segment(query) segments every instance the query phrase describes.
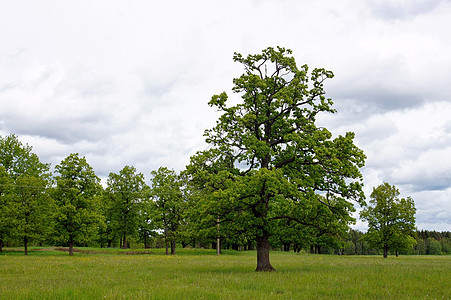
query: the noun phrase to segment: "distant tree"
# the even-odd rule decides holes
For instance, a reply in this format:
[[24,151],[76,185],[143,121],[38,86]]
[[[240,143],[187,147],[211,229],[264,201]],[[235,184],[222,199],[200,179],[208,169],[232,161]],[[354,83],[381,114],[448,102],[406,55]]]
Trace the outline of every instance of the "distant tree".
[[[223,244],[227,247],[231,245],[236,248],[237,243],[242,242],[242,235],[246,233],[249,237],[253,234],[236,219],[233,223],[227,214],[228,209],[224,208],[220,203],[219,197],[215,197],[217,191],[227,189],[228,183],[227,176],[222,177],[224,174],[223,169],[228,167],[228,162],[215,159],[215,151],[210,151],[191,157],[191,163],[187,168],[185,175],[188,179],[188,187],[191,192],[191,196],[187,199],[189,203],[188,208],[188,213],[190,220],[188,225],[191,232],[191,236],[203,243],[210,243],[215,244],[218,256],[220,254]],[[241,214],[240,220],[246,218],[245,214]]]
[[207,244],[212,244],[216,240],[217,242],[218,237],[217,218],[213,218],[209,215],[204,213],[203,208],[201,205],[203,197],[208,197],[207,193],[199,190],[188,181],[186,179],[186,172],[181,172],[180,177],[184,183],[184,193],[185,201],[183,213],[184,224],[183,229],[180,233],[180,241],[183,247],[190,245],[196,248],[196,243]]
[[357,255],[362,255],[363,253],[363,241],[360,239],[362,238],[364,234],[360,231],[352,229],[350,229],[348,233],[348,240],[351,241],[354,246],[354,250],[352,254]]
[[[424,255],[428,253],[426,253],[427,247],[425,239],[419,236],[417,236],[416,240],[416,244],[414,246],[415,253],[419,255]],[[418,232],[416,233],[418,234]]]
[[368,221],[368,231],[364,238],[373,246],[383,249],[383,257],[387,258],[389,249],[391,248],[397,251],[404,248],[411,246],[415,243],[415,213],[416,211],[413,199],[411,197],[398,199],[399,191],[396,187],[385,182],[378,187],[374,188],[370,196],[371,200],[369,201],[370,205],[366,206],[360,214],[362,219]]
[[435,255],[438,254],[451,254],[451,232],[447,231],[440,232],[436,231],[421,230],[416,232],[416,244],[414,248],[414,253],[422,255],[431,254]]
[[[316,248],[315,253],[321,253],[321,248],[326,247],[334,249],[338,249],[342,248],[342,241],[347,235],[350,225],[355,223],[355,219],[349,214],[354,211],[355,211],[354,206],[348,202],[341,203],[341,200],[329,196],[329,199],[323,196],[317,195],[315,196],[322,200],[312,202],[310,206],[312,208],[308,215],[308,219],[311,220],[312,224],[309,229],[313,241],[312,245]],[[327,206],[321,203],[328,203],[333,207],[341,205],[341,210],[334,211]]]
[[157,225],[153,218],[152,210],[153,208],[150,202],[146,201],[141,208],[139,216],[138,235],[138,241],[142,242],[145,248],[150,248],[151,242],[154,238],[158,236],[157,229]]
[[104,226],[99,226],[97,236],[97,241],[100,247],[112,247],[120,244],[120,237],[117,231],[113,230],[114,224],[111,223],[112,218],[111,199],[106,190],[102,195],[100,202],[100,213],[104,219]]
[[175,254],[176,243],[178,238],[183,220],[184,211],[186,206],[183,195],[182,186],[182,182],[176,172],[165,167],[161,167],[156,171],[151,171],[151,195],[154,207],[154,221],[159,224],[159,228],[163,230],[165,241],[166,254],[168,254],[168,244],[170,244],[171,250],[171,254]]
[[438,255],[442,254],[442,248],[440,242],[435,239],[436,238],[429,237],[427,240],[427,248],[426,253],[430,255]]
[[93,168],[89,165],[84,157],[81,157],[77,154],[71,154],[55,167],[56,171],[59,175],[55,176],[57,185],[54,191],[54,196],[58,209],[56,215],[56,229],[55,233],[60,240],[69,244],[69,255],[73,255],[73,251],[74,243],[86,242],[98,232],[98,228],[103,222],[103,218],[99,211],[100,205],[100,198],[102,191],[100,180],[95,174]]
[[17,136],[12,134],[3,138],[0,135],[0,165],[2,165],[11,180],[16,180],[20,175],[25,174],[36,176],[41,176],[50,177],[49,169],[51,165],[47,164],[41,163],[38,156],[32,152],[32,147],[27,144],[25,145],[20,142]]
[[110,173],[107,182],[106,194],[109,200],[109,222],[114,235],[116,232],[121,238],[121,243],[122,248],[127,248],[128,244],[127,237],[137,235],[140,224],[141,220],[141,214],[145,208],[144,206],[148,204],[149,189],[145,182],[143,174],[137,172],[133,166],[125,166],[118,174],[114,173]]
[[17,178],[14,187],[14,215],[16,219],[16,225],[13,233],[23,241],[25,254],[28,255],[28,243],[33,240],[38,241],[42,241],[51,231],[53,227],[53,222],[55,210],[54,202],[47,191],[49,183],[44,178],[23,174]]
[[45,191],[50,179],[49,164],[41,163],[38,156],[32,152],[32,147],[27,144],[22,144],[16,135],[12,134],[5,137],[0,137],[0,246],[0,250],[3,248],[3,239],[14,236],[19,236],[24,242],[26,255],[28,240],[32,238],[38,238],[46,231],[46,227],[45,223],[50,220],[53,212],[44,208],[49,200]]
[[14,218],[12,215],[11,198],[11,194],[9,191],[11,188],[11,181],[3,165],[0,165],[0,252],[3,250],[4,242],[10,235],[12,229],[14,224]]
[[440,242],[441,244],[442,252],[445,254],[451,254],[451,240],[449,238],[443,237]]
[[409,251],[413,251],[413,247],[417,242],[415,238],[416,233],[413,229],[408,234],[401,232],[403,231],[394,234],[393,237],[393,241],[390,247],[390,249],[394,250],[395,252],[396,257],[399,257],[398,256],[401,251],[407,253],[405,252],[409,253]]

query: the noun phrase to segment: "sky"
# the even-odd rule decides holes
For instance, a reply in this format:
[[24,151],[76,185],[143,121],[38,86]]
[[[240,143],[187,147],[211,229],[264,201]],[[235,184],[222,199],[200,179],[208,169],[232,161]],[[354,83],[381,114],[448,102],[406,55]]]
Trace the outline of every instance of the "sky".
[[[308,64],[310,68],[325,68],[334,72],[335,77],[324,83],[327,96],[333,99],[337,113],[319,117],[318,124],[326,127],[336,136],[352,130],[356,135],[355,143],[367,154],[366,166],[362,170],[367,198],[374,187],[386,181],[400,189],[401,197],[412,196],[417,208],[417,228],[451,232],[451,54],[451,0],[259,0],[208,0],[194,1],[40,0],[0,0],[0,135],[16,134],[22,142],[31,145],[42,161],[55,166],[71,153],[78,153],[86,158],[99,177],[105,180],[110,172],[119,172],[125,165],[133,165],[149,180],[151,171],[163,166],[181,172],[189,162],[190,155],[207,148],[202,132],[214,126],[219,114],[207,105],[212,96],[225,91],[231,95],[232,80],[242,74],[243,68],[232,60],[233,53],[255,54],[268,47],[280,46],[291,49],[298,65]],[[358,221],[354,228],[365,230],[365,224]]]

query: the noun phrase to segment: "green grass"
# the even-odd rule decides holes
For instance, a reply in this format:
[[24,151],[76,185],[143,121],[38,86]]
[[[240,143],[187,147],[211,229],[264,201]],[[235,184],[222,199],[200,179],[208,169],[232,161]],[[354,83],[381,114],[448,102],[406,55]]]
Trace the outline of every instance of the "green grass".
[[145,250],[139,250],[139,254],[131,255],[128,250],[83,248],[88,253],[78,252],[71,258],[67,252],[31,250],[28,256],[19,251],[4,251],[0,256],[0,299],[315,299],[360,299],[365,298],[388,299],[451,299],[451,256],[408,256],[383,258],[379,256],[343,256],[299,254],[278,252],[271,252],[271,262],[278,271],[269,273],[254,273],[256,262],[256,252],[244,252],[226,251],[224,255],[216,257],[214,250],[178,249],[176,256],[165,256],[162,249],[151,249],[149,254],[142,254]]

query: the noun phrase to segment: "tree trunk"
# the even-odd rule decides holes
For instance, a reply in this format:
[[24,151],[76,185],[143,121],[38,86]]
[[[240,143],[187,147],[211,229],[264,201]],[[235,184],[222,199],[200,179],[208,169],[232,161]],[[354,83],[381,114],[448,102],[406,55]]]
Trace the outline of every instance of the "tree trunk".
[[24,254],[27,255],[28,255],[28,237],[24,237]]
[[253,247],[252,241],[249,241],[248,244],[248,250],[254,250]]
[[387,258],[388,254],[388,245],[385,244],[384,246],[383,253],[383,257],[386,258]]
[[122,247],[123,249],[127,249],[128,247],[126,236],[126,234],[124,234],[123,237]]
[[275,270],[271,265],[269,257],[270,244],[269,243],[269,236],[268,232],[264,231],[262,235],[262,236],[257,237],[256,242],[257,240],[257,266],[256,271],[275,271]]
[[217,239],[216,248],[216,254],[218,255],[222,254],[222,245],[221,245],[222,243],[220,238]]
[[69,255],[72,256],[74,255],[74,249],[72,236],[69,241]]
[[283,245],[283,251],[285,252],[289,252],[290,250],[290,243],[286,243],[284,244]]
[[3,250],[3,241],[4,240],[0,239],[0,252],[4,251]]
[[221,249],[220,232],[220,220],[218,216],[217,221],[217,237],[216,248],[216,252],[218,256],[221,254]]
[[167,228],[164,229],[165,239],[165,247],[166,255],[170,254],[169,253],[168,248],[168,232]]
[[150,248],[148,239],[148,235],[146,234],[145,233],[143,237],[144,243],[144,248],[146,249]]
[[399,254],[397,249],[395,252],[396,257],[398,257],[398,253]]
[[174,255],[176,251],[176,243],[175,241],[171,241],[171,255]]

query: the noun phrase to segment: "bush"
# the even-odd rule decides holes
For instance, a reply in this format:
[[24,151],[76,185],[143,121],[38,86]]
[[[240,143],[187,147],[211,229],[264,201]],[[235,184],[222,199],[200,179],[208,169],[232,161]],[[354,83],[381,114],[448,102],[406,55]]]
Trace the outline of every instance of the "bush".
[[438,255],[442,254],[442,248],[440,242],[439,242],[433,238],[428,238],[427,254],[432,255]]
[[445,254],[451,254],[451,240],[447,239],[448,238],[444,238],[441,240],[442,252]]

